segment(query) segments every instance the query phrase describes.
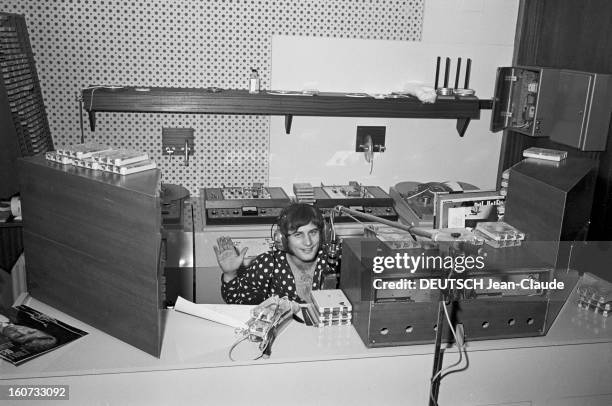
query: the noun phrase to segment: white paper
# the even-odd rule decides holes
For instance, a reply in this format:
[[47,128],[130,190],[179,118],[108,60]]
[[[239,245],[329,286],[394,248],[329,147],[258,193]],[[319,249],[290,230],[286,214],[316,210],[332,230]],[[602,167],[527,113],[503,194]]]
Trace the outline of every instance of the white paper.
[[456,208],[449,208],[448,210],[447,219],[448,223],[446,228],[465,228],[465,220],[469,207],[458,207]]
[[255,306],[251,305],[216,304],[196,304],[179,296],[176,301],[174,308],[175,310],[222,324],[236,328],[246,328],[246,322],[251,318],[251,309]]

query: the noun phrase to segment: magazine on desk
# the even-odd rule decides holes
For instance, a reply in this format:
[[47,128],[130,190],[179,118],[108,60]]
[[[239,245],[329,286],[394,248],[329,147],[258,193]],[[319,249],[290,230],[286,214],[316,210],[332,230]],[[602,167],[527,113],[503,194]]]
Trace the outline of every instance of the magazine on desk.
[[11,309],[0,318],[0,358],[12,363],[17,366],[75,340],[88,333],[46,315],[25,305],[21,305]]

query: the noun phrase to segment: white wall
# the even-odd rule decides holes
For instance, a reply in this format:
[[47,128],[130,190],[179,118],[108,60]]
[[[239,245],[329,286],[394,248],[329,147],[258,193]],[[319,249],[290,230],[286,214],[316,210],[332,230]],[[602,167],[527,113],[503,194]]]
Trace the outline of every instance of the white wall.
[[[294,117],[291,134],[285,135],[283,117],[272,117],[270,139],[270,185],[281,186],[290,193],[294,182],[341,184],[354,180],[370,185],[378,185],[386,189],[401,181],[432,181],[461,180],[489,190],[495,186],[502,134],[489,132],[490,111],[482,110],[480,120],[473,120],[462,139],[455,130],[456,120]],[[436,56],[451,57],[454,65],[457,57],[462,57],[464,69],[466,57],[473,59],[470,85],[481,99],[492,98],[496,68],[511,64],[514,34],[518,10],[518,0],[483,1],[475,0],[451,1],[426,1],[422,42],[347,39],[286,36],[274,36],[272,42],[271,89],[292,90],[315,88],[321,91],[378,92],[401,90],[404,83],[417,80],[433,86]],[[376,154],[372,175],[362,153],[355,152],[355,134],[357,125],[385,125],[387,152]],[[455,68],[453,64],[450,83],[454,83]]]

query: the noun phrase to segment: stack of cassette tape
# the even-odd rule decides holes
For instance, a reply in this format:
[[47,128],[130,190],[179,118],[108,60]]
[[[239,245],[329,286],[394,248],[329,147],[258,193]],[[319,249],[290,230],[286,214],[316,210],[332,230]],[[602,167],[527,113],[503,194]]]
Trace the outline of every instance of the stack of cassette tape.
[[578,297],[578,307],[585,310],[590,310],[601,315],[606,318],[612,313],[612,289],[602,289],[595,286],[582,286],[577,289]]
[[313,186],[309,183],[293,183],[293,189],[294,193],[298,202],[301,203],[313,204],[315,202],[314,195],[314,191]]
[[338,289],[330,289],[326,290],[317,290],[311,292],[311,302],[307,306],[309,318],[313,325],[319,327],[339,325],[350,325],[352,318],[352,306],[342,290]]
[[142,152],[125,149],[115,149],[93,142],[74,145],[64,148],[59,148],[55,151],[47,152],[45,156],[47,160],[95,170],[100,170],[121,175],[126,175],[156,168],[156,163],[149,156],[146,152]]
[[506,222],[500,221],[496,222],[481,222],[477,223],[474,233],[479,237],[483,238],[484,242],[492,247],[497,248],[520,246],[522,242],[525,238],[525,234]]

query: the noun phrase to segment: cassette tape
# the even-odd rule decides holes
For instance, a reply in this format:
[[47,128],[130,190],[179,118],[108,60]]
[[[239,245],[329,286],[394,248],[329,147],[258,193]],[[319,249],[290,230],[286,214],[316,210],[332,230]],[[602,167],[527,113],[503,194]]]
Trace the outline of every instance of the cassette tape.
[[94,142],[79,144],[63,148],[58,148],[57,151],[59,154],[79,159],[90,158],[95,154],[103,152],[112,150],[112,148]]
[[73,159],[67,156],[63,155],[60,154],[54,151],[50,151],[45,153],[45,158],[50,161],[57,162],[65,165],[72,164],[73,164]]
[[333,318],[339,318],[343,316],[347,317],[352,311],[352,306],[342,290],[338,289],[329,289],[327,290],[316,290],[311,292],[311,296],[313,307],[319,316],[324,319]]
[[109,167],[113,173],[116,173],[122,175],[126,175],[140,172],[157,168],[156,163],[152,160],[149,159],[147,160],[119,166],[115,165],[109,165]]
[[301,305],[302,313],[306,324],[318,327],[333,326],[339,326],[350,325],[352,322],[352,313],[348,313],[345,317],[335,317],[321,318],[316,308],[311,302],[305,305]]
[[148,153],[131,150],[119,149],[121,150],[112,150],[100,152],[93,155],[92,157],[96,162],[118,166],[121,166],[137,162],[138,162],[150,159]]
[[73,159],[73,165],[78,166],[76,167],[81,167],[94,170],[98,170],[101,169],[100,165],[92,159],[90,158],[87,158],[83,159]]
[[517,240],[525,240],[525,234],[509,224],[502,221],[497,222],[482,222],[477,224],[475,230],[492,240],[496,241]]

